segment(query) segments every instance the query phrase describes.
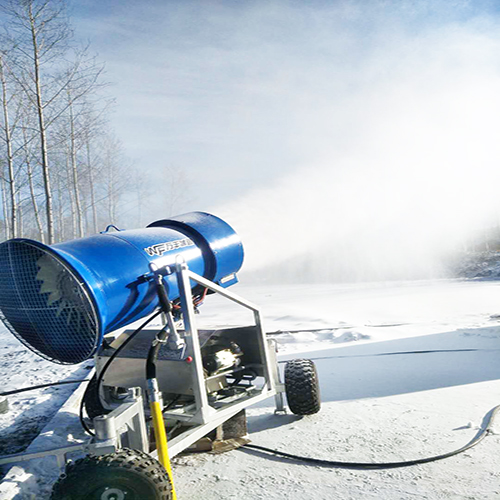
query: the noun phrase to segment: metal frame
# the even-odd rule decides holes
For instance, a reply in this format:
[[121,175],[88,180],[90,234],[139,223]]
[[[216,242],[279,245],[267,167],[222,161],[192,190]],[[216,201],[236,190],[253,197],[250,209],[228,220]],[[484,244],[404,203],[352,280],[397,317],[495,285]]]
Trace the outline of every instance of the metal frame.
[[0,465],[15,463],[52,456],[56,457],[59,468],[63,468],[68,460],[67,456],[72,453],[82,452],[86,454],[100,455],[114,452],[121,447],[122,437],[127,439],[128,446],[148,452],[147,430],[145,421],[142,397],[139,390],[131,390],[129,396],[120,407],[109,414],[94,419],[96,438],[88,438],[87,442],[63,447],[28,453],[23,452],[0,457]]
[[[195,403],[189,411],[166,411],[163,416],[192,426],[169,441],[169,455],[173,457],[187,448],[245,408],[273,396],[275,397],[276,412],[285,412],[283,397],[284,385],[281,381],[276,356],[276,350],[270,348],[274,341],[268,341],[264,332],[259,308],[249,301],[206,279],[189,270],[186,262],[177,262],[175,266],[183,315],[187,352],[193,359],[192,379]],[[199,284],[241,306],[253,312],[260,356],[263,361],[262,365],[265,383],[261,389],[254,388],[255,394],[248,393],[224,404],[222,408],[216,409],[209,404],[207,393],[205,376],[202,363],[201,349],[191,291],[191,281]],[[125,443],[129,447],[149,452],[149,443],[142,399],[139,388],[129,390],[129,397],[109,414],[94,418],[94,423],[96,436],[85,443],[33,453],[21,453],[0,458],[0,464],[12,463],[55,455],[59,466],[63,468],[67,454],[80,451],[97,455],[114,452]],[[155,459],[157,455],[156,450],[150,453]]]
[[[185,330],[185,339],[187,346],[187,351],[193,358],[194,369],[193,374],[193,385],[196,409],[193,413],[184,415],[174,412],[165,412],[164,416],[199,424],[205,424],[211,421],[215,415],[225,415],[229,418],[245,407],[272,396],[281,395],[284,390],[279,378],[276,359],[271,359],[268,343],[262,327],[262,322],[259,308],[249,301],[206,279],[189,270],[185,262],[176,262],[176,270]],[[235,403],[223,410],[217,410],[209,405],[202,362],[201,349],[195,318],[190,280],[208,289],[253,312],[256,327],[258,334],[259,349],[260,357],[263,361],[266,384],[259,394],[239,403]],[[282,396],[276,400],[277,410],[284,410]]]

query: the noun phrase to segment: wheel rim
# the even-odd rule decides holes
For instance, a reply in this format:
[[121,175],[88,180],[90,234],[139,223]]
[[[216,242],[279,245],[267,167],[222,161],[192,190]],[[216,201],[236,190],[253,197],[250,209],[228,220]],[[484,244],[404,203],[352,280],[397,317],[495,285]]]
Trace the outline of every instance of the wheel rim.
[[134,490],[123,486],[115,487],[105,486],[107,487],[101,487],[94,491],[90,498],[93,500],[138,500],[139,498]]

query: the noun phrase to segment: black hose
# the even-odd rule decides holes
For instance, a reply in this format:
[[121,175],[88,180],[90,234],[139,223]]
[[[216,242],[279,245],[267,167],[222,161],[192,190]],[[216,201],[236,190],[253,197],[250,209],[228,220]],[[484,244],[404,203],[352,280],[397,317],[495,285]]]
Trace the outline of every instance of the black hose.
[[[96,386],[97,394],[99,394],[101,385],[104,375],[111,364],[116,357],[137,334],[141,331],[152,321],[161,314],[162,310],[160,309],[155,313],[151,316],[132,333],[115,351],[110,357],[99,374],[97,378]],[[89,388],[91,384],[89,384],[82,398],[80,405],[79,416],[81,424],[85,432],[92,436],[96,435],[87,425],[84,419],[83,414],[83,409],[86,395]]]
[[[349,355],[333,356],[308,358],[312,360],[335,359],[343,358],[366,357],[386,356],[395,355],[422,354],[436,353],[465,352],[490,351],[492,349],[460,349],[438,350],[407,351],[359,355]],[[91,379],[83,379],[81,380],[61,381],[57,382],[33,386],[0,393],[0,396],[6,396],[29,391],[60,385],[87,382]],[[285,363],[289,361],[285,360],[283,361],[279,361],[279,363]]]
[[[158,333],[148,352],[146,364],[146,380],[156,379],[156,362],[162,343],[166,340],[168,333],[168,326],[164,326]],[[171,314],[172,308],[167,292],[163,283],[163,277],[159,274],[155,274],[155,283],[160,305],[160,310],[167,315]]]
[[445,459],[456,455],[466,451],[480,443],[486,436],[492,432],[491,429],[494,419],[500,408],[500,404],[491,410],[486,426],[475,438],[466,445],[456,450],[440,455],[424,458],[398,462],[377,463],[349,462],[319,459],[311,457],[306,457],[285,452],[257,445],[247,444],[242,447],[256,450],[270,454],[284,457],[290,459],[325,467],[334,467],[350,469],[379,469],[398,468],[417,465]]
[[163,282],[163,276],[159,273],[155,275],[155,280],[156,290],[158,295],[161,311],[167,314],[172,312],[172,306],[168,296],[168,294]]
[[155,340],[149,350],[146,362],[146,380],[156,379],[156,362],[158,355],[160,349],[167,336],[168,331],[165,325],[158,333]]
[[39,385],[18,389],[0,393],[0,396],[6,396],[16,394],[33,390],[45,388],[59,385],[81,383],[90,381],[90,379],[83,379],[81,380],[62,381],[56,382]]
[[[447,353],[472,352],[487,352],[496,351],[500,349],[487,349],[467,348],[465,349],[450,349],[428,350],[401,351],[391,352],[386,352],[370,354],[348,355],[340,355],[317,357],[307,358],[314,361],[319,360],[331,359],[354,358],[388,356],[422,354]],[[283,360],[277,362],[281,364],[286,363],[290,360]]]

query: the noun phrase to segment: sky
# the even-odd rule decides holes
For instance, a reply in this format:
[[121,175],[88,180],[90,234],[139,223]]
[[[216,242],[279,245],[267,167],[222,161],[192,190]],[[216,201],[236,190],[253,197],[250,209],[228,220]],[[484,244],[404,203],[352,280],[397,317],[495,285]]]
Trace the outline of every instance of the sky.
[[174,209],[178,211],[207,210],[228,220],[244,239],[248,270],[302,267],[302,280],[327,274],[333,279],[378,279],[391,277],[439,275],[443,257],[498,221],[499,205],[497,198],[500,119],[500,20],[497,3],[490,1],[142,1],[106,1],[83,0],[69,2],[76,36],[89,42],[106,66],[106,75],[117,103],[110,123],[136,167],[147,174],[151,187],[145,219],[163,218],[172,185],[181,193]]

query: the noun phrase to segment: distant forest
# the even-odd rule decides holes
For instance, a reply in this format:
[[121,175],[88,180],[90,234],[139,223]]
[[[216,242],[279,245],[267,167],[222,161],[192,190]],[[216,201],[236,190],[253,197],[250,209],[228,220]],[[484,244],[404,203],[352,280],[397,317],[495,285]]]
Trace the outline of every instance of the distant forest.
[[[110,130],[108,119],[114,102],[107,94],[104,67],[91,53],[89,46],[82,46],[75,42],[64,0],[6,0],[0,8],[3,26],[0,36],[0,191],[0,240],[18,237],[30,237],[49,244],[98,232],[108,224],[117,223],[120,207],[126,198],[140,200],[145,181],[138,178],[124,154],[122,145]],[[135,208],[136,212],[141,210],[140,201]],[[140,220],[140,213],[135,214]]]

